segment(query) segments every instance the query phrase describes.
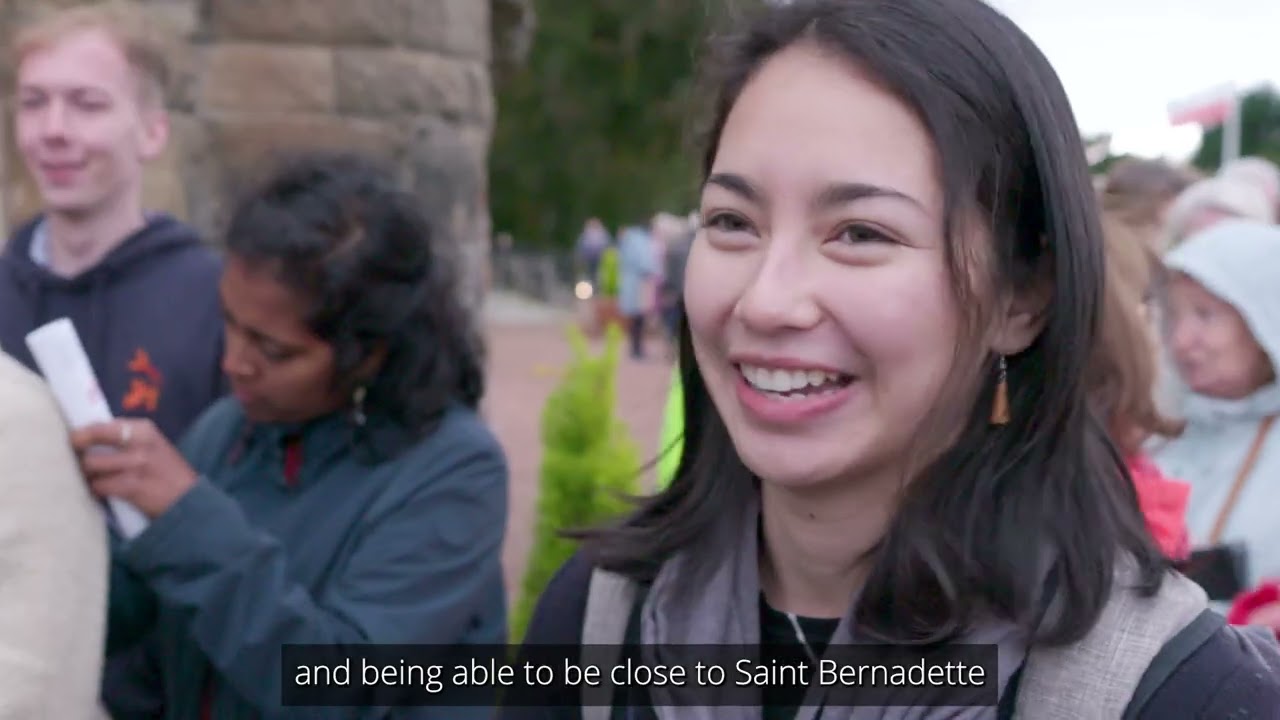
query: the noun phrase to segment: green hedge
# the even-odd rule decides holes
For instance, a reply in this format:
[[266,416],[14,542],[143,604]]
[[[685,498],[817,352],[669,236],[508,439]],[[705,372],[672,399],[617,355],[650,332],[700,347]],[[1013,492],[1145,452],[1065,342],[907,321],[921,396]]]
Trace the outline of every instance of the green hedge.
[[569,329],[574,358],[544,407],[541,424],[543,451],[534,538],[518,602],[511,623],[513,642],[521,641],[539,596],[556,571],[573,553],[577,544],[560,536],[562,530],[596,525],[625,512],[630,506],[628,498],[639,494],[640,450],[616,415],[616,373],[623,336],[617,326],[609,326],[604,353],[592,356],[586,339],[576,326]]
[[596,282],[599,296],[611,298],[617,297],[619,291],[620,277],[620,267],[619,252],[617,247],[609,247],[602,255],[597,274]]
[[658,469],[658,477],[659,489],[666,489],[674,478],[683,454],[683,392],[678,366],[672,373],[671,385],[664,410],[664,415],[659,448]]

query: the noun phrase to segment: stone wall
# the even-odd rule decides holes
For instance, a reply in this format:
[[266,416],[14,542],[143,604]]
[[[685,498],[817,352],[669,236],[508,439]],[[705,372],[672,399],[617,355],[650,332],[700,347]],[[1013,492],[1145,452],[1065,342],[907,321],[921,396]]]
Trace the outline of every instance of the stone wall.
[[[490,69],[493,8],[489,0],[143,0],[149,11],[165,18],[185,39],[188,52],[170,94],[173,128],[170,150],[147,172],[147,204],[179,214],[216,239],[228,209],[228,200],[278,154],[312,147],[355,149],[391,163],[464,255],[468,295],[477,299],[488,250],[487,153],[495,111]],[[12,154],[11,133],[6,131],[6,150],[0,153],[0,183],[9,226],[29,214],[37,203]],[[6,28],[34,7],[72,4],[64,0],[0,0],[0,27]]]

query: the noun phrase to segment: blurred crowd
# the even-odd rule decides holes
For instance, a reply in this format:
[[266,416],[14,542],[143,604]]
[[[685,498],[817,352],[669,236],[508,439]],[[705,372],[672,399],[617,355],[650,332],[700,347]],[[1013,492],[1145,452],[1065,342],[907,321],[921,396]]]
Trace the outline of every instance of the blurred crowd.
[[1168,552],[1181,559],[1221,603],[1235,603],[1231,618],[1280,626],[1276,579],[1280,577],[1280,526],[1266,509],[1276,498],[1270,479],[1280,474],[1280,435],[1271,431],[1280,407],[1275,368],[1280,366],[1280,246],[1280,168],[1264,158],[1246,157],[1229,162],[1209,177],[1162,161],[1127,159],[1114,166],[1101,184],[1100,199],[1109,266],[1107,299],[1103,319],[1103,350],[1095,381],[1120,446],[1129,452],[1131,469],[1154,532]]
[[612,234],[598,217],[588,219],[575,244],[575,265],[579,280],[579,298],[590,301],[593,307],[592,320],[597,327],[612,322],[623,324],[627,330],[631,358],[639,360],[647,358],[646,339],[653,329],[659,330],[667,349],[667,360],[673,357],[686,262],[698,225],[697,212],[684,217],[662,211],[645,223],[624,226]]

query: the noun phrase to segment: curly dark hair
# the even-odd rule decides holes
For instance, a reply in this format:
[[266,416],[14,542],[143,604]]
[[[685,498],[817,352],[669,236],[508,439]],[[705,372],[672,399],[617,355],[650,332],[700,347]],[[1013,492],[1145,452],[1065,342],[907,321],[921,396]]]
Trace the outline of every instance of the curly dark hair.
[[267,269],[309,303],[308,327],[333,348],[335,360],[334,388],[348,393],[356,388],[355,372],[378,347],[386,350],[385,360],[367,388],[365,409],[371,418],[378,414],[417,433],[426,433],[451,403],[476,407],[483,393],[483,346],[457,286],[456,254],[441,246],[443,237],[419,209],[421,203],[395,183],[390,173],[362,156],[340,153],[308,153],[289,158],[237,206],[228,226],[226,244],[228,252],[244,262]]

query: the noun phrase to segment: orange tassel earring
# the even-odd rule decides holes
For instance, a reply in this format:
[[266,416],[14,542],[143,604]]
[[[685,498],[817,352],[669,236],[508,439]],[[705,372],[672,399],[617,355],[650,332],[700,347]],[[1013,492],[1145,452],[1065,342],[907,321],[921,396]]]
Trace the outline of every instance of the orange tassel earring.
[[1002,355],[999,360],[998,371],[998,380],[995,390],[991,419],[992,425],[1004,425],[1008,423],[1010,418],[1008,391],[1007,366],[1006,358]]

